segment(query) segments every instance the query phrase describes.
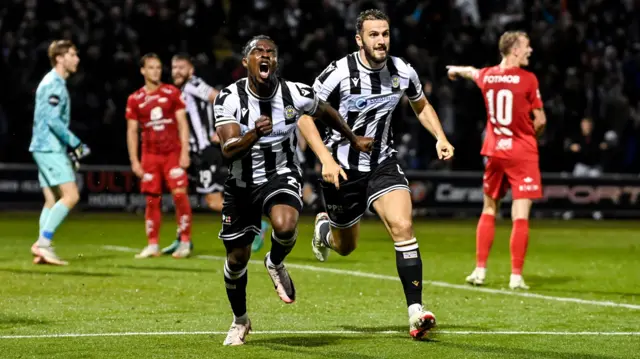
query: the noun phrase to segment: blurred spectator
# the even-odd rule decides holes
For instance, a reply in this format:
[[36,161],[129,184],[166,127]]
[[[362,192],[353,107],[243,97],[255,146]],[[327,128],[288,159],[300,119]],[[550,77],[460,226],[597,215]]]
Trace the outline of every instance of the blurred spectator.
[[80,69],[68,82],[72,100],[72,128],[96,151],[88,160],[94,163],[127,164],[124,112],[127,94],[142,84],[137,61],[143,53],[154,51],[165,61],[165,80],[169,81],[168,62],[176,51],[187,51],[195,57],[198,74],[217,87],[226,86],[244,75],[240,54],[241,46],[253,35],[264,33],[278,41],[282,75],[291,80],[310,83],[329,63],[357,49],[353,40],[355,17],[364,8],[377,7],[390,13],[392,32],[391,54],[408,59],[423,80],[425,92],[439,114],[458,151],[455,160],[445,166],[434,159],[433,140],[418,122],[405,100],[394,114],[393,133],[402,161],[410,169],[444,168],[481,170],[480,141],[486,118],[483,99],[474,85],[464,81],[450,82],[445,75],[444,64],[469,64],[478,67],[496,64],[499,60],[497,41],[502,31],[519,28],[529,32],[534,50],[529,69],[537,75],[549,120],[547,130],[540,142],[542,171],[558,171],[564,167],[557,154],[585,116],[592,118],[596,128],[608,128],[607,139],[615,139],[615,148],[609,148],[593,166],[607,164],[600,169],[609,172],[640,172],[640,2],[629,0],[542,1],[538,0],[453,1],[419,0],[7,0],[0,0],[0,105],[4,110],[8,128],[2,143],[1,161],[32,162],[27,149],[31,132],[34,91],[49,66],[45,51],[51,40],[62,37],[72,39],[78,46],[81,58]]
[[587,116],[580,121],[580,131],[574,138],[567,139],[568,149],[570,151],[573,164],[573,175],[579,177],[599,177],[602,172],[603,153],[609,149],[609,144],[603,140],[600,140],[594,133],[594,127],[593,120]]

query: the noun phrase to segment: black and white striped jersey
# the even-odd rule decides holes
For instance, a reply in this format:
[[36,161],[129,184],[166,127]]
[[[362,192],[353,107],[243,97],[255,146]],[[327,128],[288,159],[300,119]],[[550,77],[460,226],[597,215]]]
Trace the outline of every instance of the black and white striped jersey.
[[190,137],[189,141],[190,147],[190,151],[196,153],[201,151],[211,145],[211,138],[215,132],[214,125],[213,106],[209,101],[209,96],[214,89],[206,83],[200,78],[193,76],[182,86],[182,97],[185,102],[188,122],[190,130]]
[[274,129],[270,135],[262,137],[252,148],[250,154],[233,162],[229,170],[229,179],[233,179],[238,187],[246,187],[265,183],[275,175],[281,175],[296,171],[300,172],[300,168],[296,153],[297,143],[296,130],[297,121],[302,114],[314,115],[318,106],[318,100],[313,90],[308,86],[300,83],[290,82],[280,78],[277,88],[270,97],[262,98],[253,93],[249,87],[247,78],[243,78],[222,90],[218,95],[215,102],[214,110],[216,121],[216,127],[231,123],[240,125],[241,135],[255,128],[255,123],[262,114],[271,117]]
[[411,102],[417,101],[424,97],[419,77],[411,65],[401,58],[390,56],[382,69],[371,69],[362,63],[359,53],[355,52],[337,61],[332,62],[317,78],[313,87],[319,100],[326,101],[336,92],[340,100],[339,111],[355,135],[375,138],[374,148],[371,154],[358,151],[350,146],[349,142],[334,129],[325,143],[338,163],[344,168],[367,172],[396,152],[393,146],[391,123],[392,113],[405,92]]

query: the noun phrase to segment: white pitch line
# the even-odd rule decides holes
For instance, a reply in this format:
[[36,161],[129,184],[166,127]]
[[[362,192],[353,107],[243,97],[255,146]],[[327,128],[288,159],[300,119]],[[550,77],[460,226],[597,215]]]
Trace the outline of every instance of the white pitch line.
[[[584,299],[568,297],[559,297],[519,291],[476,287],[468,285],[455,284],[439,281],[434,281],[424,280],[423,283],[434,286],[487,293],[514,296],[547,300],[551,301],[575,303],[582,304],[609,307],[616,307],[636,310],[640,310],[640,305],[607,301],[588,300]],[[347,270],[325,267],[298,264],[287,262],[287,267],[311,271],[376,279],[398,281],[398,277],[373,273]],[[137,252],[138,250],[134,248],[118,246],[103,246],[104,249],[125,252]],[[209,260],[224,261],[226,257],[206,255],[197,255],[196,258]],[[250,260],[250,264],[260,265],[264,265],[262,261],[254,260]]]
[[[0,336],[0,339],[30,339],[53,338],[73,338],[96,337],[117,337],[140,336],[168,336],[213,335],[226,335],[227,331],[194,331],[190,332],[176,331],[169,331],[165,332],[126,332],[104,333],[73,333],[51,334],[29,335],[6,335]],[[544,331],[448,331],[436,331],[431,334],[460,335],[500,335],[504,336],[517,335],[552,336],[640,336],[640,332],[566,332]],[[406,332],[396,331],[360,331],[338,330],[276,330],[274,331],[252,331],[251,335],[387,335],[406,334]]]

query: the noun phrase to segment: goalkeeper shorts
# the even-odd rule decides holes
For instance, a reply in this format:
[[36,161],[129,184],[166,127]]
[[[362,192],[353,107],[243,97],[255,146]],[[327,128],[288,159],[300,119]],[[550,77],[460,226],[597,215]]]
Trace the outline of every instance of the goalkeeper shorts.
[[54,187],[66,183],[76,181],[75,172],[72,164],[67,154],[62,152],[33,152],[33,156],[38,168],[38,175],[41,188],[42,187]]

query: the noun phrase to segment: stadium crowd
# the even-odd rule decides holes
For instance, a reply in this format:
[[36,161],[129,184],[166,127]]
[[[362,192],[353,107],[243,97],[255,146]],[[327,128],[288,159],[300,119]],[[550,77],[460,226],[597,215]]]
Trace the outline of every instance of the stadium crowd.
[[[391,53],[409,60],[423,79],[424,90],[437,111],[449,138],[457,148],[455,161],[446,164],[435,160],[432,139],[416,120],[407,102],[397,109],[394,132],[400,158],[407,169],[447,168],[477,171],[483,167],[479,152],[486,117],[482,96],[473,84],[463,81],[451,82],[446,77],[445,64],[462,63],[480,67],[498,63],[497,38],[506,29],[523,29],[529,33],[534,51],[530,68],[538,77],[548,119],[547,131],[541,140],[541,167],[543,171],[573,171],[576,165],[588,166],[581,174],[616,172],[640,173],[640,0],[586,0],[582,1],[518,0],[479,1],[475,0],[391,0],[387,1],[345,0],[4,0],[0,6],[0,162],[33,162],[27,150],[31,133],[34,95],[38,82],[49,68],[46,50],[52,38],[72,39],[78,47],[81,59],[80,70],[68,80],[72,103],[72,130],[95,150],[87,162],[105,164],[128,164],[125,135],[124,111],[127,95],[142,84],[138,63],[139,56],[147,52],[157,52],[164,61],[164,77],[169,81],[169,60],[175,52],[186,51],[193,55],[198,75],[220,88],[244,76],[239,48],[251,36],[261,33],[270,35],[280,46],[281,73],[290,80],[311,83],[330,61],[355,50],[354,31],[355,16],[361,9],[375,7],[389,12],[393,27]],[[592,128],[585,132],[584,122],[591,122]]]

